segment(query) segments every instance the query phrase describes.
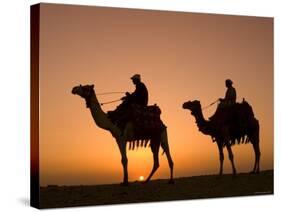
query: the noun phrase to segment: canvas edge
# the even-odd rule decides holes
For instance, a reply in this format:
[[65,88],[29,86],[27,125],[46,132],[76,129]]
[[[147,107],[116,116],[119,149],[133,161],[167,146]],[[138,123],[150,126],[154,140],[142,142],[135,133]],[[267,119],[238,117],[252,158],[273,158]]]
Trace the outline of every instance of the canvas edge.
[[40,4],[30,5],[30,35],[31,33],[30,42],[31,53],[30,58],[31,67],[30,74],[30,96],[31,94],[30,103],[31,103],[30,110],[30,124],[31,122],[30,131],[30,191],[30,205],[36,208],[40,208],[40,192],[39,169],[39,43],[40,21]]

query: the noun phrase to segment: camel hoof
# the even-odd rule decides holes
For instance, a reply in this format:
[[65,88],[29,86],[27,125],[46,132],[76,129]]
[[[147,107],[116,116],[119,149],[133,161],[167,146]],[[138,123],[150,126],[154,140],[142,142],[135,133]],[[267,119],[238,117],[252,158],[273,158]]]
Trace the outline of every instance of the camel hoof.
[[168,182],[168,184],[174,184],[175,183],[173,179],[170,179]]
[[140,183],[144,185],[148,183],[148,181],[141,181]]
[[119,184],[122,186],[129,186],[129,182],[123,182]]
[[250,174],[253,175],[257,175],[261,172],[257,171],[251,171]]

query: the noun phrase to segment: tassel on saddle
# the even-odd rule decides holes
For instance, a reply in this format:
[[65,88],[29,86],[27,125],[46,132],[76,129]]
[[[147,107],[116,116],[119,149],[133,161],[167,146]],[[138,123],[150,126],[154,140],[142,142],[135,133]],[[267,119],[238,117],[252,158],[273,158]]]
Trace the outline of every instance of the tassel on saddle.
[[146,139],[140,140],[129,141],[129,150],[134,150],[136,146],[136,149],[138,149],[138,147],[142,147],[146,148],[148,143],[149,143],[150,140],[148,139],[145,140]]

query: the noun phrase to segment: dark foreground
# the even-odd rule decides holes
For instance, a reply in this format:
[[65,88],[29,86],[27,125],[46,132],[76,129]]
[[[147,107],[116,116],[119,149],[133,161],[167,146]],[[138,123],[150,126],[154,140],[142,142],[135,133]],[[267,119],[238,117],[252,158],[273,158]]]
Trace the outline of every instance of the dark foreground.
[[245,173],[238,174],[236,178],[234,178],[230,175],[224,175],[219,178],[213,175],[189,177],[179,178],[175,179],[175,184],[167,184],[168,180],[154,180],[146,184],[143,184],[139,182],[131,183],[129,187],[124,187],[117,184],[107,185],[85,186],[56,186],[42,187],[40,190],[40,201],[41,208],[80,206],[110,204],[143,202],[158,201],[179,200],[204,198],[225,197],[255,195],[273,194],[273,170],[263,171],[258,175],[245,174]]

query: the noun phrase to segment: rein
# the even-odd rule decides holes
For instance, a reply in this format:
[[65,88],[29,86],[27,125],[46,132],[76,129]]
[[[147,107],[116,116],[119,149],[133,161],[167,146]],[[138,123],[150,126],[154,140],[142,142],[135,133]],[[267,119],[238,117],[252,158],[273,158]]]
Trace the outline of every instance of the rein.
[[119,100],[115,100],[106,102],[100,103],[101,106],[107,104],[108,104],[116,102],[121,101],[121,99],[117,99]]
[[[103,95],[118,94],[125,94],[126,92],[121,91],[119,92],[110,92],[98,93],[95,95]],[[116,102],[121,101],[121,99],[116,99],[118,100],[114,100],[106,102],[100,103],[101,106],[107,104],[113,103]]]
[[210,107],[216,103],[219,102],[219,99],[206,106],[201,109],[204,110]]
[[124,94],[127,92],[106,92],[102,93],[95,94],[98,95],[103,95],[116,94]]

